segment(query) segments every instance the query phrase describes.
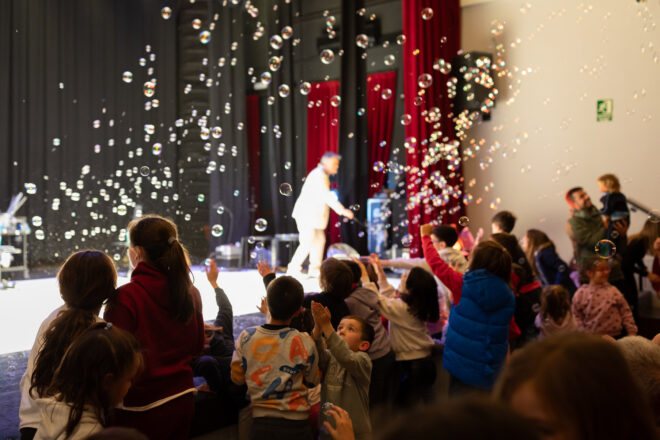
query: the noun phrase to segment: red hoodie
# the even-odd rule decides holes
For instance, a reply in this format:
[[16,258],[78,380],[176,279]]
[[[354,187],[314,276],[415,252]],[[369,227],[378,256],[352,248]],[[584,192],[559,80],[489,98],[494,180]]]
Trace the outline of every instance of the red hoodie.
[[188,323],[177,322],[169,313],[169,289],[167,275],[148,264],[140,262],[132,273],[130,282],[120,287],[116,295],[106,308],[104,315],[105,320],[133,334],[140,343],[145,363],[142,373],[138,375],[124,400],[124,406],[143,406],[193,387],[193,377],[190,361],[202,351],[204,343],[204,331],[200,293],[194,286],[191,291],[195,310]]

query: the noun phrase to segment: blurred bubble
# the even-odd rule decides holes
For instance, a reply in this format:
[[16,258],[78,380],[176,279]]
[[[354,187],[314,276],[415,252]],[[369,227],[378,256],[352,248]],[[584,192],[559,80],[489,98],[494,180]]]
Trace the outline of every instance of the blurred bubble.
[[147,97],[151,97],[155,94],[155,90],[156,84],[154,81],[149,81],[145,82],[143,87],[144,95]]
[[133,79],[133,75],[132,72],[128,71],[125,71],[122,76],[122,80],[126,83],[131,83]]
[[420,96],[416,96],[413,101],[414,105],[419,106],[424,102],[423,98]]
[[357,109],[357,115],[359,116],[363,116],[365,113],[365,109],[361,107]]
[[199,37],[200,42],[203,44],[207,44],[210,42],[211,38],[211,32],[207,30],[203,30],[205,31],[200,32]]
[[101,123],[101,121],[97,119],[93,121],[93,128],[98,129],[100,127]]
[[24,187],[27,194],[36,194],[37,190],[37,186],[33,183],[25,183]]
[[321,62],[324,64],[329,64],[333,62],[335,57],[334,52],[330,49],[325,49],[321,52],[320,56]]
[[269,58],[269,69],[272,71],[278,71],[281,66],[282,58],[283,57],[273,56]]
[[616,252],[616,246],[612,241],[605,239],[599,241],[596,245],[594,250],[597,255],[601,258],[606,259],[612,258]]
[[204,261],[204,266],[206,267],[210,267],[211,265],[211,263],[212,259],[210,258],[206,258]]
[[381,98],[386,100],[391,98],[393,94],[391,89],[387,88],[385,89],[383,89],[381,94]]
[[33,216],[32,219],[32,225],[35,227],[39,227],[41,226],[43,222],[42,217],[38,216]]
[[459,226],[464,227],[468,226],[470,222],[469,218],[467,216],[463,216],[459,218],[458,223]]
[[406,41],[406,36],[402,34],[397,36],[396,41],[398,45],[404,45]]
[[413,240],[413,238],[411,234],[405,234],[401,239],[401,243],[404,247],[408,247],[412,244]]
[[491,33],[493,36],[497,36],[501,35],[504,29],[504,24],[498,20],[494,20],[491,24]]
[[211,132],[213,138],[218,139],[222,136],[223,131],[221,127],[219,126],[214,126]]
[[284,26],[281,31],[281,35],[283,39],[287,39],[291,38],[293,34],[293,30],[291,26]]
[[169,7],[166,6],[161,9],[161,15],[163,19],[168,20],[171,16],[172,11],[170,7]]
[[291,167],[291,163],[292,162],[289,161],[285,162],[284,167],[285,170],[289,170]]
[[160,155],[162,152],[162,147],[161,143],[154,143],[152,147],[152,154],[155,155]]
[[396,61],[396,57],[394,55],[390,54],[390,55],[385,56],[384,61],[385,65],[390,66],[394,65]]
[[117,207],[117,214],[120,216],[125,216],[127,213],[127,208],[126,206],[122,204]]
[[200,19],[194,19],[192,22],[192,27],[197,30],[201,28],[201,25],[202,23]]
[[368,45],[368,38],[366,34],[358,34],[356,38],[356,45],[361,48],[366,49]]
[[35,231],[35,238],[39,240],[44,240],[45,238],[45,234],[43,230],[39,229]]
[[247,240],[248,244],[254,244],[256,242],[256,238],[253,236],[248,236],[248,239]]
[[423,20],[429,20],[433,17],[434,13],[433,9],[431,8],[424,8],[421,13],[421,16]]
[[326,27],[333,27],[336,21],[335,17],[333,16],[328,16],[325,21]]
[[255,225],[254,227],[256,231],[260,232],[264,232],[267,228],[268,227],[268,223],[264,218],[260,218],[256,220]]
[[290,91],[290,87],[286,84],[281,84],[278,88],[278,92],[280,97],[285,98],[289,96]]
[[152,124],[145,124],[144,126],[144,130],[147,134],[151,135],[154,134],[155,130],[155,126]]
[[403,114],[401,118],[401,121],[400,121],[402,125],[408,125],[411,123],[412,119],[411,115],[407,114]]
[[449,74],[451,71],[451,63],[446,62],[443,58],[439,58],[434,62],[433,67],[433,69],[439,71],[444,74]]
[[255,244],[255,249],[256,251],[260,251],[264,249],[264,243],[260,241]]
[[360,207],[360,205],[358,204],[354,204],[350,206],[349,209],[355,212],[359,211]]
[[431,75],[427,73],[425,73],[418,76],[418,85],[420,88],[424,88],[424,89],[429,87],[432,85],[433,79]]
[[216,212],[217,214],[222,215],[225,211],[225,207],[221,205],[217,207]]
[[291,185],[288,183],[282,183],[279,188],[279,191],[281,195],[286,196],[291,196],[293,192]]
[[385,164],[381,161],[375,161],[373,165],[373,170],[376,172],[382,172],[385,168]]
[[330,98],[330,103],[333,107],[337,107],[340,105],[341,101],[341,97],[339,95],[335,95]]
[[260,74],[260,81],[265,84],[267,85],[270,84],[270,83],[272,79],[272,75],[270,72],[266,71]]
[[303,95],[308,95],[311,90],[311,84],[308,82],[303,82],[300,86],[300,93]]
[[223,234],[224,230],[223,226],[219,224],[216,224],[212,226],[211,230],[211,234],[215,237],[219,237]]
[[53,138],[53,145],[56,146],[60,146],[61,142],[62,141],[58,138]]
[[281,36],[279,35],[272,35],[270,39],[270,45],[273,49],[277,50],[281,49],[281,48],[283,44],[283,40]]
[[201,193],[197,195],[197,201],[201,203],[205,201],[205,195]]
[[147,166],[142,166],[139,171],[140,175],[145,177],[150,175],[150,168]]

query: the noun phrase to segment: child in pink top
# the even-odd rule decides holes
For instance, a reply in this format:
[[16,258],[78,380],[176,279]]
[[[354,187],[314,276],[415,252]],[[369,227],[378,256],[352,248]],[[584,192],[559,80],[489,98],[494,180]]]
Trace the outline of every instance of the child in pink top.
[[572,311],[579,329],[586,331],[603,335],[609,335],[616,338],[626,335],[637,335],[637,328],[630,307],[620,291],[608,282],[610,270],[608,262],[597,257],[592,257],[585,263],[584,270],[590,282],[580,287],[575,294],[572,301]]

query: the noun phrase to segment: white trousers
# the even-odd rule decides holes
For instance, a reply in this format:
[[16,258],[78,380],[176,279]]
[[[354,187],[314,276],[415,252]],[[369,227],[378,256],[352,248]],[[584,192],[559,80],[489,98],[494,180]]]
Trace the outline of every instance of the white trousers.
[[308,273],[319,273],[322,260],[326,237],[324,229],[316,229],[296,220],[296,223],[299,234],[299,244],[286,270],[292,272],[300,271],[305,260],[309,256],[310,263]]

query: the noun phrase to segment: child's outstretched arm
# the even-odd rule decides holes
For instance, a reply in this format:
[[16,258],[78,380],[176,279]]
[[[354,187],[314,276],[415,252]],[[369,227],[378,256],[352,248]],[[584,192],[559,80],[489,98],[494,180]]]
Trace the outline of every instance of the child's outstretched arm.
[[312,301],[311,304],[311,312],[314,319],[314,328],[312,334],[315,341],[319,359],[319,368],[325,373],[330,360],[330,356],[325,348],[323,336],[324,331],[334,332],[330,319],[331,314],[328,309],[319,303]]
[[209,265],[204,269],[208,280],[212,287],[214,288],[216,296],[216,303],[218,306],[218,312],[214,324],[215,327],[222,327],[224,333],[230,335],[233,340],[233,309],[231,304],[223,289],[218,286],[217,281],[219,273],[217,265],[212,258]]
[[426,224],[421,226],[420,231],[422,238],[422,243],[424,256],[434,275],[451,291],[453,303],[456,305],[460,300],[463,280],[462,275],[446,263],[439,255],[432,242],[431,237],[433,226],[432,224]]
[[276,278],[275,272],[270,266],[267,261],[263,260],[257,261],[257,268],[258,272],[262,277],[266,289],[270,283]]
[[[378,254],[370,254],[370,261],[378,277],[378,286],[380,290],[380,294],[387,297],[394,297],[396,294],[396,289],[390,285],[388,281],[380,260]],[[365,285],[366,288],[370,286]]]

